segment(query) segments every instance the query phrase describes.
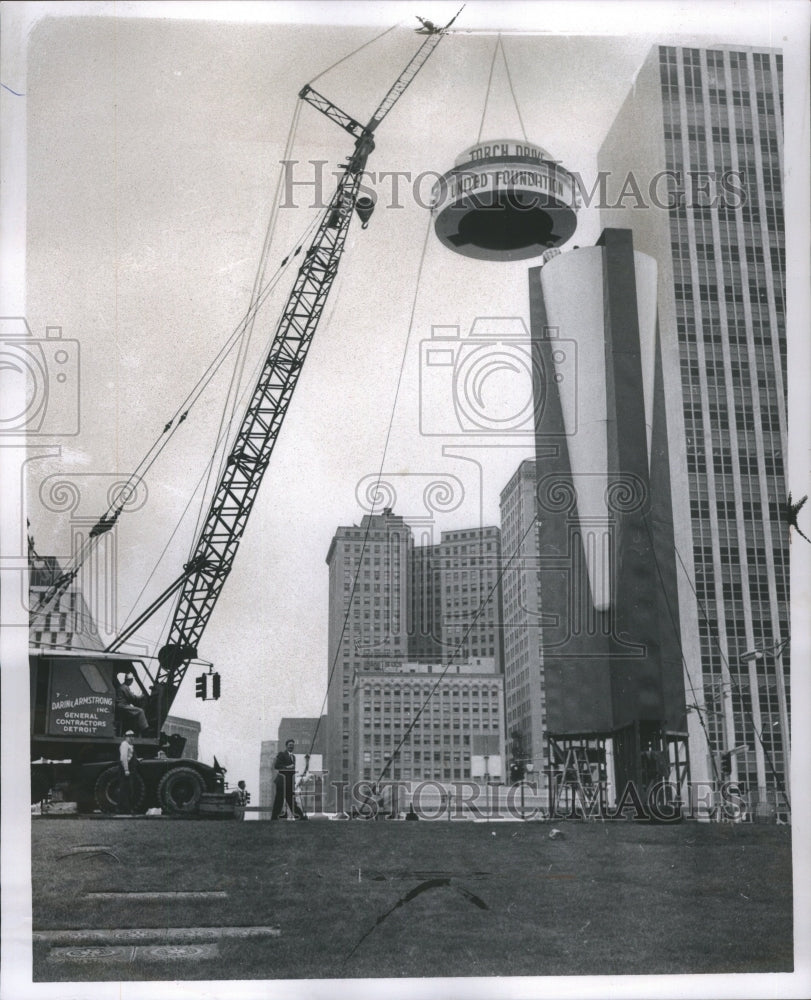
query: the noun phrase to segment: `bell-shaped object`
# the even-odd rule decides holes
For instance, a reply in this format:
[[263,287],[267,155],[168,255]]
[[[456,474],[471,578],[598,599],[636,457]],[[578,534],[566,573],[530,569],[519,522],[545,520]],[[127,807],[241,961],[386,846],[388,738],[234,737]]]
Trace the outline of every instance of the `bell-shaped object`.
[[371,196],[363,196],[358,198],[355,205],[356,212],[361,221],[363,230],[367,228],[372,214],[375,208],[376,198]]

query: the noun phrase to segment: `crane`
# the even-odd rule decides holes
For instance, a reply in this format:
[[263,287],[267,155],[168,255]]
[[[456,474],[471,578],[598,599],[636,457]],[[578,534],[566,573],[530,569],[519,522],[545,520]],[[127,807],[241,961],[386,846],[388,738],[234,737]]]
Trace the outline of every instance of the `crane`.
[[[171,704],[191,660],[197,656],[198,645],[230,570],[330,291],[336,277],[366,163],[374,147],[374,134],[433,52],[451,22],[428,36],[392,85],[365,126],[307,84],[298,95],[355,138],[354,148],[296,277],[260,374],[200,531],[192,557],[171,590],[180,590],[166,643],[160,650],[156,684],[167,704]],[[123,645],[120,635],[111,647],[111,651]],[[127,631],[126,637],[142,622],[142,618]]]
[[[165,760],[159,734],[227,579],[340,264],[353,212],[367,222],[374,202],[359,199],[359,189],[368,158],[374,149],[374,134],[430,56],[458,14],[446,25],[429,33],[364,126],[308,84],[298,95],[354,138],[354,147],[300,266],[248,404],[232,444],[189,559],[180,575],[108,646],[95,665],[84,659],[71,674],[67,656],[32,657],[32,760],[66,753],[66,744],[73,743],[70,769],[60,771],[49,763],[32,771],[32,786],[39,793],[59,775],[74,787],[77,802],[94,802],[107,812],[115,808],[116,769],[108,765],[116,744],[106,700],[119,689],[115,672],[130,673],[129,660],[121,648],[160,607],[177,595],[171,624],[154,673],[145,669],[152,688],[144,690],[145,714],[155,740],[145,770],[139,803],[145,807],[159,803],[166,811],[184,812],[196,807],[205,791],[223,791],[222,768]],[[77,672],[87,679],[97,719],[83,718],[79,727],[66,708],[76,697]],[[75,574],[75,570],[61,578],[46,596],[48,604]],[[101,520],[97,535],[111,529],[118,515]],[[87,704],[90,694],[77,698]],[[61,705],[55,714],[48,706]]]

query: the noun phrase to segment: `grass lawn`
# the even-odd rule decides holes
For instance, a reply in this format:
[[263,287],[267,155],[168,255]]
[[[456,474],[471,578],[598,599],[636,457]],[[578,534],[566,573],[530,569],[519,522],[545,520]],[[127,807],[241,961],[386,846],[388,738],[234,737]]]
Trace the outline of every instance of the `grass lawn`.
[[[596,823],[557,823],[564,837],[550,840],[550,823],[214,822],[80,819],[39,819],[33,822],[33,929],[248,925],[281,927],[281,938],[220,942],[220,959],[196,963],[65,964],[49,962],[47,945],[34,944],[34,980],[286,979],[346,977],[507,976],[775,972],[792,970],[791,828],[747,825]],[[93,900],[87,893],[115,890],[225,890],[227,899]],[[70,853],[77,847],[103,847],[108,853]]]

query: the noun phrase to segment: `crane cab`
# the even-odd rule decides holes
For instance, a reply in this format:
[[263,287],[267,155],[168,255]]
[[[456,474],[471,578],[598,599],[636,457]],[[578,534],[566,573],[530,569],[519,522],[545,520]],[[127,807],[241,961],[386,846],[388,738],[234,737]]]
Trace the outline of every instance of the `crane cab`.
[[[143,683],[149,675],[144,664],[134,658],[99,652],[36,651],[29,656],[30,672],[31,742],[33,758],[74,759],[79,751],[83,760],[111,758],[111,746],[117,745],[128,726],[117,709],[118,691],[125,675],[132,674],[151,726],[155,721],[151,706],[152,696]],[[152,728],[152,735],[139,739],[139,743],[158,745],[157,732]]]
[[146,663],[130,656],[96,651],[37,651],[30,653],[31,762],[31,802],[40,802],[55,789],[67,801],[75,802],[78,812],[116,812],[120,801],[118,753],[123,734],[133,726],[131,719],[121,715],[119,690],[126,675],[132,675],[134,693],[138,695],[150,728],[135,740],[138,770],[134,777],[133,810],[140,812],[156,807],[169,814],[198,814],[201,804],[211,804],[206,796],[224,796],[224,769],[215,761],[213,766],[182,757],[186,741],[178,735],[165,736],[159,732],[166,716],[163,684],[156,683]]

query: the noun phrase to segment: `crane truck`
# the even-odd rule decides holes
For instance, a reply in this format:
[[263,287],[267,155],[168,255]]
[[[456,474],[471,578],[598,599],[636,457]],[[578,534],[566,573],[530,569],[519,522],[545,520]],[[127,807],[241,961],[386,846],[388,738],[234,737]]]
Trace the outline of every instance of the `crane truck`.
[[[159,807],[167,814],[203,815],[224,793],[224,771],[215,758],[213,766],[183,757],[183,738],[162,734],[163,726],[190,663],[197,658],[198,645],[230,570],[309,348],[338,269],[352,216],[357,213],[365,225],[374,207],[373,199],[358,196],[362,176],[374,145],[373,135],[427,60],[455,18],[441,29],[434,26],[364,126],[307,84],[298,95],[351,135],[355,145],[298,271],[266,358],[196,539],[192,556],[177,579],[104,651],[34,650],[30,657],[32,802],[41,801],[56,785],[82,811],[116,812],[119,800],[118,747],[129,723],[117,710],[119,689],[129,674],[138,689],[147,725],[134,743],[140,764],[131,794],[134,812]],[[155,661],[124,654],[120,649],[159,608],[174,597],[176,601],[168,636]],[[76,577],[78,566],[58,576],[31,615],[42,617]],[[94,538],[114,528],[121,508],[104,515],[89,534]]]

